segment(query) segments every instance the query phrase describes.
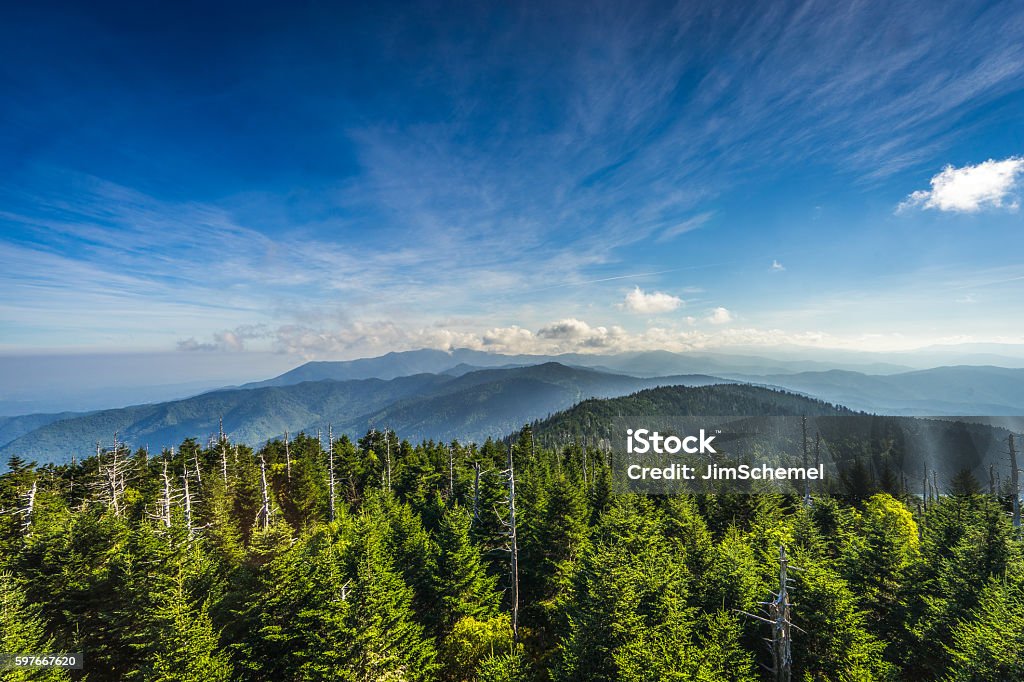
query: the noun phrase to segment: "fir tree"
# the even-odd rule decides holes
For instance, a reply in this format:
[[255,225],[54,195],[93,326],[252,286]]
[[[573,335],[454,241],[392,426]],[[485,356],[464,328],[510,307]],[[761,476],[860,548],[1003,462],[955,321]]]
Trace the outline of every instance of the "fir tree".
[[[6,571],[0,571],[0,652],[11,655],[28,653],[37,654],[61,653],[55,650],[54,639],[45,635],[45,624],[38,608],[26,600],[24,587],[17,582],[12,574]],[[11,669],[3,672],[3,679],[10,682],[17,682],[33,680],[58,682],[70,679],[66,670],[53,668],[49,669]]]

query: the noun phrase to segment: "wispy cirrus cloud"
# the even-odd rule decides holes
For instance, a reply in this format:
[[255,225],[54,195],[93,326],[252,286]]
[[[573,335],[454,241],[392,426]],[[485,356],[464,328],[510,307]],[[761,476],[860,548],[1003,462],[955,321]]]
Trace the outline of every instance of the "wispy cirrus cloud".
[[[37,140],[65,139],[68,157],[29,154],[0,178],[0,321],[5,345],[155,346],[190,350],[267,348],[306,355],[378,352],[407,344],[615,348],[658,338],[636,315],[667,315],[698,290],[691,330],[733,339],[733,309],[770,316],[843,274],[832,264],[857,257],[838,242],[864,225],[819,223],[821,232],[786,231],[775,216],[800,216],[814,191],[842,209],[869,204],[871,191],[918,168],[936,168],[950,148],[996,125],[1024,76],[1024,12],[1018,3],[879,3],[778,3],[757,12],[716,2],[628,3],[599,1],[570,11],[556,5],[509,6],[504,22],[480,21],[468,32],[463,13],[444,6],[405,7],[381,23],[347,24],[324,5],[287,36],[269,32],[281,44],[271,58],[228,44],[217,83],[191,87],[193,74],[147,79],[144,107],[135,88],[111,86],[90,125],[58,127],[66,101],[88,108],[96,89],[69,77],[52,85],[62,98],[13,96],[0,119],[31,130]],[[926,192],[910,195],[915,206],[960,212],[1016,204],[1005,178],[1017,182],[1019,168],[979,166],[943,170]],[[765,284],[764,253],[790,253],[787,238],[816,253],[795,271]],[[175,113],[145,130],[98,128],[112,110],[158,112]],[[359,68],[351,66],[352,47],[321,25],[369,36]],[[871,253],[844,275],[860,286],[885,269]],[[117,50],[124,37],[97,21],[97,37]],[[820,323],[836,338],[845,322],[824,311]],[[81,62],[81,72],[105,74],[110,65]],[[268,144],[286,151],[261,165]],[[217,106],[246,113],[246,126]],[[53,71],[75,59],[55,53]],[[616,311],[597,324],[594,310]],[[625,277],[638,286],[623,298]],[[40,60],[22,58],[28,72]]]

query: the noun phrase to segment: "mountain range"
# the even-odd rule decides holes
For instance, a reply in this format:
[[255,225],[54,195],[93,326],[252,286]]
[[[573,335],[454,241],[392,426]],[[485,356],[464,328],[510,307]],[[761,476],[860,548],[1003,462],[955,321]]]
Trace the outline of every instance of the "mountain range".
[[315,432],[331,423],[337,433],[360,435],[371,428],[393,428],[409,439],[475,440],[504,435],[520,426],[590,399],[623,396],[655,386],[696,386],[739,383],[784,390],[860,411],[892,415],[944,415],[1013,416],[1024,414],[1024,370],[990,366],[956,366],[910,371],[895,365],[874,366],[875,373],[842,369],[794,371],[807,362],[772,361],[754,356],[719,356],[650,352],[609,355],[561,355],[558,362],[539,356],[505,356],[464,349],[450,352],[419,350],[345,362],[310,362],[267,380],[211,391],[183,399],[81,413],[67,412],[0,417],[0,462],[15,454],[39,461],[58,461],[89,454],[97,442],[108,443],[114,435],[136,447],[162,448],[192,437],[204,439],[217,435],[222,418],[225,432],[236,442],[259,444],[288,432]]
[[7,418],[0,423],[9,437],[21,426],[24,431],[0,447],[0,458],[17,455],[38,461],[56,461],[90,454],[96,442],[108,444],[117,432],[119,439],[135,447],[158,449],[175,445],[189,437],[204,439],[217,435],[222,419],[225,432],[234,442],[258,444],[283,435],[287,431],[313,433],[332,424],[336,434],[361,435],[371,428],[392,428],[409,439],[481,440],[489,436],[500,436],[529,422],[562,410],[587,398],[620,396],[653,386],[721,384],[721,379],[699,375],[652,378],[631,377],[549,363],[533,366],[469,371],[458,375],[421,373],[392,379],[325,379],[213,391],[181,400],[72,415],[49,415],[50,420],[38,425],[24,418]]

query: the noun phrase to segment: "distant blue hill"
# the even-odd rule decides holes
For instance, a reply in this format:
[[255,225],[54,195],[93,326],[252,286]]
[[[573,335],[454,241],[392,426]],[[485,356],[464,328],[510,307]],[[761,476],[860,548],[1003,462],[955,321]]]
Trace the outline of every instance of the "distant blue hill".
[[48,421],[0,447],[0,457],[4,460],[15,454],[36,461],[62,461],[92,453],[96,442],[110,443],[116,431],[121,442],[156,450],[178,444],[188,436],[204,440],[217,434],[221,417],[226,431],[234,442],[258,445],[287,431],[312,433],[332,423],[335,432],[361,435],[371,428],[392,428],[410,439],[444,439],[479,440],[504,433],[588,398],[621,396],[644,388],[666,385],[704,385],[726,381],[708,376],[639,378],[549,363],[525,367],[471,371],[459,376],[424,373],[390,379],[317,380],[284,385],[220,390],[181,400],[100,411]]

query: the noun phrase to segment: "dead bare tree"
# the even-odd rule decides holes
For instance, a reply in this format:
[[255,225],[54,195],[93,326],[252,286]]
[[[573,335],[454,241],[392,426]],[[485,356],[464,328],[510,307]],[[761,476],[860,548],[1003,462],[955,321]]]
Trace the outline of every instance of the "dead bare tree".
[[772,643],[774,671],[777,682],[790,682],[792,675],[791,631],[792,625],[790,618],[791,614],[788,590],[788,561],[784,547],[780,547],[780,554],[779,563],[780,567],[779,590],[774,599],[769,605],[769,611],[774,622]]
[[391,453],[389,431],[386,427],[384,434],[386,445],[386,487],[389,492],[392,488],[392,470]]
[[31,487],[23,496],[22,505],[20,511],[22,519],[22,531],[25,537],[31,536],[31,527],[34,514],[37,490],[37,481],[34,480]]
[[923,482],[922,487],[922,499],[924,512],[927,512],[928,494],[927,480],[928,481],[927,467],[925,465],[923,472],[922,478]]
[[201,471],[199,457],[199,451],[198,446],[194,451],[194,465],[196,476],[197,482],[197,486],[202,486],[201,475]]
[[285,430],[284,434],[285,438],[286,469],[286,477],[289,482],[291,479],[291,471],[290,448],[290,439],[288,430]]
[[330,522],[336,521],[336,492],[335,494],[336,485],[334,463],[334,449],[333,428],[332,424],[329,424],[328,465],[329,501]]
[[798,568],[790,565],[784,546],[780,546],[779,563],[779,592],[774,593],[771,601],[760,603],[764,608],[764,616],[741,611],[742,614],[768,624],[772,627],[772,638],[767,641],[772,654],[772,667],[763,666],[773,673],[776,682],[792,682],[792,630],[803,631],[791,622],[791,606],[789,598],[789,583],[788,570]]
[[449,479],[448,494],[449,500],[454,499],[454,451],[450,444],[447,447],[449,471]]
[[518,548],[517,525],[515,501],[515,478],[513,450],[510,442],[507,464],[507,468],[501,472],[506,481],[508,493],[507,503],[508,519],[503,519],[499,513],[499,520],[507,530],[508,544],[505,549],[509,552],[510,560],[510,580],[512,625],[514,640],[517,644],[519,640],[518,626],[519,614],[518,556]]
[[585,447],[582,453],[583,465],[583,472],[584,486],[586,487],[588,484],[588,454]]
[[1021,526],[1020,487],[1019,480],[1019,475],[1020,471],[1018,466],[1014,435],[1011,433],[1008,437],[1008,452],[1010,460],[1010,474],[1013,516],[1013,527],[1019,529]]
[[170,477],[168,473],[169,462],[165,456],[163,463],[163,470],[162,474],[163,482],[163,493],[161,513],[161,519],[165,527],[169,529],[171,526],[171,514],[173,491]]
[[261,490],[262,504],[258,513],[258,518],[261,522],[262,528],[264,531],[269,528],[271,516],[271,509],[268,486],[266,476],[266,466],[265,459],[261,450],[260,455]]
[[31,487],[24,492],[18,495],[19,500],[17,504],[14,508],[0,510],[0,515],[10,515],[20,517],[20,528],[25,539],[31,535],[31,526],[35,508],[35,504],[37,489],[37,481],[33,480]]
[[472,524],[479,522],[479,491],[480,487],[481,465],[479,461],[474,461],[472,465],[474,469],[474,483],[473,506],[473,511]]
[[192,499],[189,486],[187,467],[183,469],[182,479],[183,481],[183,500],[186,525],[189,537],[193,537],[194,533],[192,511]]
[[221,461],[222,477],[225,488],[227,488],[228,480],[228,469],[227,452],[228,440],[223,428],[223,420],[221,417],[220,424],[219,440],[221,447]]
[[108,452],[104,452],[97,441],[97,453],[99,476],[97,493],[105,500],[114,512],[115,516],[120,517],[123,512],[121,502],[126,486],[126,478],[131,466],[130,460],[124,456],[122,444],[118,440],[116,431],[113,440],[113,448]]

